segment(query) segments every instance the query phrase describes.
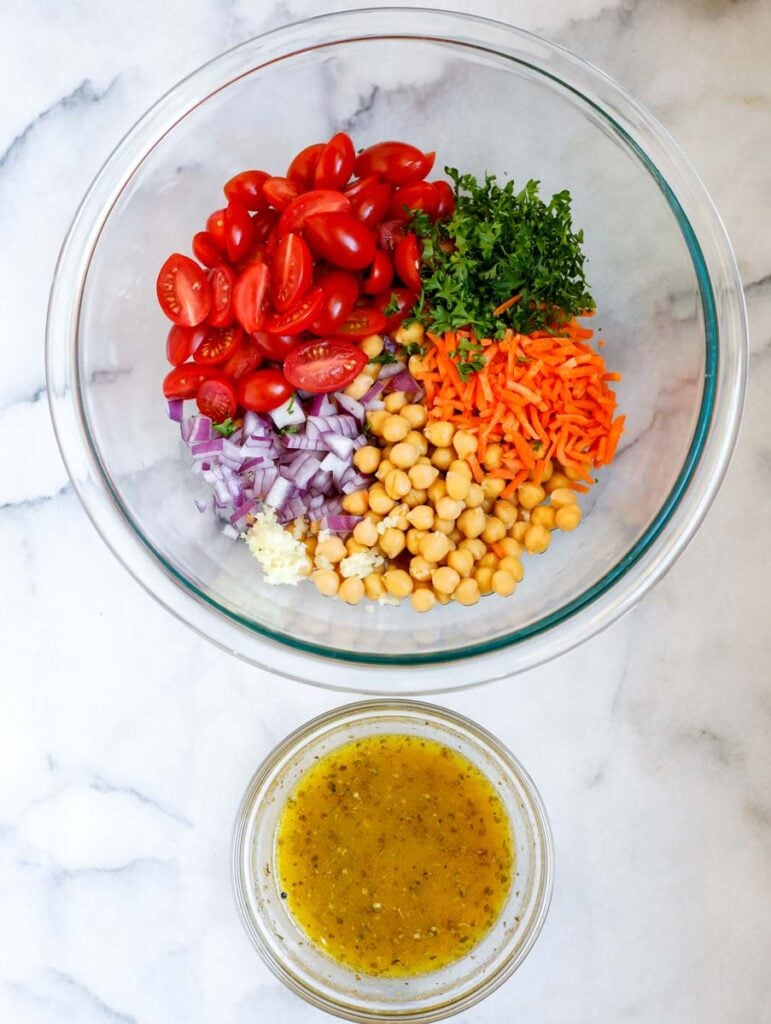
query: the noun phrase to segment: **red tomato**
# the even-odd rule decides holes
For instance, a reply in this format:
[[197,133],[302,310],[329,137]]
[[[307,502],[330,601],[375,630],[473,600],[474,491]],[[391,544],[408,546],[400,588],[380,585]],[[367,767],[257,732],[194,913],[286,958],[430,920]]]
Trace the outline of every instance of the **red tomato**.
[[192,328],[172,325],[167,336],[166,353],[168,361],[174,366],[178,366],[187,361],[206,335],[207,327],[201,326]]
[[406,227],[404,222],[400,220],[390,220],[381,222],[377,228],[377,234],[378,246],[386,252],[392,252],[398,241],[406,232]]
[[199,231],[193,236],[192,243],[192,251],[197,261],[207,267],[212,267],[221,262],[223,258],[224,253],[217,243],[213,235],[206,231]]
[[304,342],[292,351],[287,357],[284,364],[284,372],[288,381],[301,390],[313,393],[331,392],[347,386],[361,372],[367,361],[367,356],[362,350],[347,340],[336,338],[328,338]]
[[311,284],[313,275],[313,263],[311,253],[307,245],[300,236],[294,233],[289,233],[282,238],[278,244],[272,267],[272,300],[276,311],[284,311],[301,298],[308,290]]
[[369,147],[358,155],[355,165],[355,173],[361,177],[374,174],[380,175],[393,184],[400,185],[425,178],[433,165],[435,153],[425,154],[414,146],[403,142],[387,141]]
[[278,224],[278,232],[280,236],[290,232],[296,232],[302,229],[306,218],[318,214],[334,212],[350,212],[350,203],[348,198],[337,191],[329,190],[313,190],[300,195],[297,199],[293,200],[283,212]]
[[387,317],[380,310],[367,306],[355,307],[348,318],[336,328],[336,333],[347,337],[360,339],[373,334],[378,334],[386,329]]
[[375,240],[373,235],[362,223],[349,213],[325,213],[306,218],[304,229],[305,236],[312,250],[333,265],[352,270],[362,269],[371,263],[375,254]]
[[263,186],[263,195],[270,206],[278,210],[283,211],[295,199],[301,194],[297,183],[288,178],[272,177],[267,179]]
[[275,228],[278,222],[278,215],[276,211],[272,210],[268,210],[263,213],[257,214],[253,219],[254,234],[256,242],[262,244],[266,242]]
[[266,332],[255,332],[251,337],[258,350],[261,352],[262,356],[270,360],[283,363],[287,353],[298,344],[298,337],[294,335],[271,334]]
[[314,188],[319,189],[339,189],[346,184],[352,173],[355,161],[355,152],[353,143],[349,135],[344,132],[337,132],[326,145],[319,155],[314,174]]
[[326,147],[326,143],[317,143],[309,146],[298,153],[289,165],[286,176],[297,183],[303,189],[309,189],[313,187],[314,173],[319,156]]
[[246,170],[229,179],[224,186],[224,194],[229,201],[234,199],[240,201],[250,211],[261,211],[266,209],[266,202],[262,192],[263,183],[270,177],[267,172],[260,170]]
[[411,215],[411,211],[420,210],[432,217],[436,216],[439,204],[439,196],[434,185],[424,181],[417,181],[396,189],[392,195],[389,210],[390,216],[396,219],[408,220]]
[[319,276],[316,283],[323,291],[323,304],[320,315],[309,328],[315,333],[321,335],[334,334],[336,329],[350,314],[359,295],[359,283],[354,273],[337,270],[329,270]]
[[265,316],[265,305],[270,289],[270,271],[265,263],[256,263],[248,267],[239,278],[235,286],[233,294],[233,300],[236,317],[248,334],[261,329]]
[[245,375],[239,382],[238,394],[241,405],[245,408],[257,412],[268,412],[287,402],[294,389],[280,370],[273,368],[269,368]]
[[188,257],[174,252],[164,263],[158,275],[156,283],[157,298],[164,313],[174,323],[181,326],[195,326],[205,320],[210,311],[212,298],[209,283],[204,272],[198,264]]
[[204,379],[212,373],[211,367],[190,363],[186,364],[174,367],[165,377],[163,383],[163,394],[168,399],[190,399],[195,397],[198,388]]
[[367,226],[373,227],[380,222],[387,211],[392,192],[392,186],[373,175],[355,182],[344,191],[350,201],[352,213]]
[[212,292],[212,307],[207,322],[214,327],[223,327],[233,323],[234,315],[232,307],[233,291],[236,281],[236,273],[228,266],[223,264],[210,270],[208,276]]
[[243,341],[243,329],[238,325],[224,328],[210,328],[203,339],[193,353],[194,361],[199,364],[212,365],[222,364],[233,354]]
[[251,217],[245,205],[239,200],[230,200],[225,210],[224,218],[226,251],[230,262],[235,262],[245,257],[251,250],[254,240],[254,225]]
[[363,285],[363,291],[368,294],[376,294],[383,291],[391,286],[394,276],[394,271],[392,263],[387,253],[380,250],[376,253],[368,274],[365,278]]
[[321,288],[317,287],[307,294],[304,298],[284,312],[275,313],[268,318],[264,326],[266,331],[272,334],[285,335],[296,335],[308,329],[311,323],[315,321],[322,309],[324,298]]
[[[411,312],[417,300],[417,295],[404,288],[391,288],[373,299],[373,306],[387,317],[385,331],[390,333],[395,330]],[[396,307],[392,313],[385,310],[392,310]]]
[[233,352],[223,367],[223,372],[235,381],[256,370],[261,364],[264,358],[263,353],[250,336]]
[[215,242],[220,248],[224,252],[226,248],[225,231],[225,208],[214,211],[209,217],[206,222],[206,231],[214,238]]
[[404,284],[413,291],[418,292],[422,286],[420,274],[421,254],[419,243],[415,234],[408,234],[397,242],[394,254],[394,264],[396,272]]
[[439,202],[436,213],[437,218],[445,218],[450,216],[454,213],[455,207],[455,197],[452,188],[448,182],[440,179],[432,183],[437,193]]
[[201,414],[210,418],[213,422],[218,423],[233,417],[237,413],[238,401],[234,384],[223,373],[211,374],[199,386],[196,395],[196,403]]

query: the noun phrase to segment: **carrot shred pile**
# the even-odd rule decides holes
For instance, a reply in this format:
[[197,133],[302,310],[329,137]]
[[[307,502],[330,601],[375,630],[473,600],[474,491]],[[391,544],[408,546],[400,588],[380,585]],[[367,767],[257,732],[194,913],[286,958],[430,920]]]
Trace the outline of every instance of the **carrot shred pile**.
[[[495,443],[503,447],[501,465],[486,474],[509,481],[503,495],[507,496],[528,479],[540,483],[548,462],[554,457],[573,474],[575,490],[586,491],[594,481],[590,470],[611,463],[624,428],[625,416],[616,414],[617,399],[608,383],[620,380],[622,375],[608,372],[603,357],[587,343],[594,333],[573,319],[558,327],[558,334],[540,330],[526,336],[509,331],[502,340],[476,339],[470,330],[428,336],[431,344],[414,376],[425,389],[429,418],[446,421],[478,437],[477,455],[468,460],[474,479],[482,480],[482,466],[488,446]],[[459,373],[457,352],[462,338],[483,346],[485,366],[464,382]]]

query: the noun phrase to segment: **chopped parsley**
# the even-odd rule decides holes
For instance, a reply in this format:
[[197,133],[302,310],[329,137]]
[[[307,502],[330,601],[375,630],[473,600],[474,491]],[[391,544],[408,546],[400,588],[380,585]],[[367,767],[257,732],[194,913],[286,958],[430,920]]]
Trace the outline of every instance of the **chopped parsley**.
[[399,297],[396,292],[392,292],[388,303],[383,310],[385,316],[389,317],[399,312]]
[[426,351],[425,347],[418,342],[409,342],[404,345],[405,352],[408,357],[415,355],[423,355]]
[[236,431],[237,427],[233,421],[229,416],[227,419],[217,424],[212,424],[212,428],[224,437],[229,437]]
[[299,429],[298,424],[292,424],[280,429],[279,431],[282,435],[291,434],[293,435],[298,433]]
[[459,340],[457,349],[450,354],[457,364],[458,373],[462,381],[468,381],[472,373],[477,372],[485,367],[484,347],[478,342],[464,337]]
[[369,360],[372,363],[384,365],[396,363],[398,361],[395,355],[387,349],[383,349],[381,353]]
[[291,397],[287,406],[287,412],[289,413],[293,412],[296,398],[296,393],[293,393]]

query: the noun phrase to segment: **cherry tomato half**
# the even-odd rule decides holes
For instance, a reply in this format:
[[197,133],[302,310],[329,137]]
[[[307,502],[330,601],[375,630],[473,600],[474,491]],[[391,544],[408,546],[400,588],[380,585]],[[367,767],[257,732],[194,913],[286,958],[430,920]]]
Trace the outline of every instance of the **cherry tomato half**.
[[436,213],[437,218],[445,218],[451,216],[455,210],[455,198],[451,185],[446,181],[441,179],[432,183],[437,194],[439,202]]
[[247,333],[252,333],[262,327],[265,316],[265,305],[270,289],[270,271],[265,263],[255,263],[246,268],[238,280],[233,291],[233,303],[236,317]]
[[254,226],[253,221],[245,205],[240,200],[234,199],[229,202],[224,214],[225,240],[227,254],[230,262],[235,262],[245,257],[251,250],[254,240]]
[[212,374],[202,381],[196,393],[196,403],[201,414],[210,418],[213,422],[218,423],[232,417],[237,413],[238,401],[234,384],[223,374]]
[[372,175],[358,180],[346,189],[345,193],[351,204],[351,212],[368,227],[375,227],[385,215],[388,208],[393,189],[391,185],[376,176]]
[[267,209],[267,204],[262,192],[262,186],[270,176],[267,172],[260,170],[245,170],[229,179],[224,186],[224,194],[228,200],[239,200],[249,211],[261,211]]
[[411,312],[417,300],[417,295],[405,288],[392,287],[373,299],[373,306],[388,318],[384,330],[389,333],[395,330]]
[[340,212],[350,212],[350,203],[347,197],[337,191],[329,190],[312,190],[301,195],[290,203],[288,207],[284,210],[278,224],[278,232],[280,236],[290,232],[296,232],[301,230],[307,217],[323,213]]
[[266,332],[256,332],[250,337],[264,358],[274,361],[283,363],[286,356],[299,342],[297,335],[273,334]]
[[321,288],[317,287],[287,310],[279,313],[275,313],[268,317],[264,325],[264,329],[271,334],[286,335],[297,335],[309,328],[310,324],[315,321],[322,309],[324,298]]
[[165,261],[157,277],[156,290],[158,301],[165,315],[174,323],[181,326],[195,326],[205,320],[211,308],[212,297],[208,279],[200,266],[187,256],[175,252]]
[[416,235],[411,233],[398,240],[394,254],[394,265],[397,274],[406,287],[415,292],[421,290],[421,278],[420,274],[421,256],[420,246]]
[[388,220],[380,223],[377,227],[376,233],[378,246],[386,252],[393,252],[399,238],[403,237],[406,232],[406,226],[404,221],[398,220]]
[[329,270],[319,276],[316,283],[323,293],[323,304],[320,314],[310,327],[315,334],[322,335],[334,334],[338,325],[345,321],[351,312],[359,294],[359,283],[354,273],[338,270]]
[[179,366],[187,361],[206,335],[207,329],[203,324],[197,327],[187,327],[172,325],[167,336],[166,349],[167,360],[174,366]]
[[362,223],[349,213],[324,213],[305,218],[304,234],[312,250],[327,261],[335,266],[351,270],[363,269],[372,262],[376,249],[374,236]]
[[232,323],[234,319],[234,314],[232,306],[233,292],[236,281],[236,274],[229,266],[222,264],[210,270],[208,276],[212,292],[212,306],[207,322],[214,327],[224,327]]
[[272,265],[272,299],[275,309],[280,312],[286,310],[303,296],[308,290],[311,284],[313,275],[313,263],[311,253],[307,245],[300,236],[290,232],[279,241]]
[[352,173],[355,161],[355,152],[353,143],[349,135],[344,132],[337,132],[325,146],[318,158],[314,174],[314,188],[319,189],[339,189],[346,184]]
[[327,143],[316,143],[305,148],[296,155],[289,166],[286,176],[297,183],[303,189],[309,189],[313,187],[314,175],[319,156],[326,147]]
[[225,231],[225,208],[213,211],[206,220],[206,231],[213,237],[215,242],[220,248],[224,252],[226,248]]
[[293,350],[287,357],[284,364],[284,372],[288,381],[299,389],[313,393],[324,393],[334,391],[347,386],[361,372],[367,361],[367,356],[362,350],[348,341],[336,337],[305,342]]
[[411,211],[420,210],[435,218],[439,205],[439,196],[434,185],[424,181],[416,181],[395,190],[391,198],[389,209],[390,216],[396,219],[408,220],[411,216]]
[[204,379],[212,373],[211,367],[199,365],[194,363],[186,363],[186,364],[174,367],[165,377],[163,383],[163,394],[168,399],[190,399],[195,397],[198,388]]
[[272,177],[267,179],[263,185],[263,195],[270,206],[282,212],[295,199],[301,194],[297,183],[288,178]]
[[247,337],[243,343],[234,351],[222,368],[226,375],[234,380],[238,380],[245,375],[254,371],[260,366],[264,358],[263,354],[251,337]]
[[208,329],[205,336],[193,353],[193,358],[196,363],[207,365],[216,365],[224,363],[236,350],[242,342],[244,337],[243,330],[238,324],[230,327],[220,328],[213,327]]
[[336,332],[346,337],[359,339],[364,338],[372,334],[377,334],[385,330],[388,321],[386,315],[379,310],[368,306],[355,307],[344,322],[337,327]]
[[197,261],[207,267],[213,267],[222,261],[224,255],[223,251],[217,243],[213,235],[206,231],[199,231],[193,236],[192,243],[192,251]]
[[246,409],[258,412],[267,412],[278,407],[288,400],[294,389],[280,370],[273,368],[268,368],[245,375],[239,382],[238,389],[238,395],[241,405]]
[[393,141],[386,141],[374,145],[366,149],[358,155],[354,168],[357,175],[362,177],[374,174],[381,176],[393,184],[400,185],[425,178],[433,165],[435,157],[434,153],[425,154],[416,147],[403,142]]
[[394,275],[393,265],[387,253],[379,249],[376,253],[368,273],[363,284],[363,291],[367,294],[377,294],[390,287],[393,281]]

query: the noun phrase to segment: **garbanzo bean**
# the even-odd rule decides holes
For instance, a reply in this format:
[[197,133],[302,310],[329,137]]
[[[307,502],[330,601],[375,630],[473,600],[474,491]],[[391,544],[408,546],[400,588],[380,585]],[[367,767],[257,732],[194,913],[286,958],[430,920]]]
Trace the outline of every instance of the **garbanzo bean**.
[[574,530],[580,524],[582,516],[582,510],[578,504],[567,505],[557,510],[555,518],[556,526],[560,529],[568,532]]
[[332,563],[339,563],[346,555],[346,547],[342,540],[336,536],[332,536],[318,543],[315,554],[318,561],[323,558]]
[[380,548],[387,557],[392,559],[397,557],[405,547],[406,543],[406,539],[405,535],[401,530],[394,528],[387,528],[380,537],[379,542]]
[[349,556],[350,555],[366,550],[370,547],[367,545],[363,545],[359,542],[357,542],[351,535],[345,542],[346,550]]
[[510,531],[511,538],[521,544],[524,544],[524,538],[528,528],[529,528],[529,522],[519,521],[513,525]]
[[453,531],[455,527],[455,521],[450,519],[444,519],[439,517],[435,517],[434,523],[433,527],[434,531],[438,531],[444,534],[449,538],[449,536]]
[[352,515],[363,515],[369,507],[369,494],[365,491],[358,491],[344,496],[342,500],[342,506],[344,511]]
[[419,463],[410,468],[408,474],[412,485],[415,489],[426,490],[437,480],[439,471],[433,466]]
[[525,509],[531,510],[541,503],[545,497],[545,491],[542,486],[531,483],[524,483],[518,489],[517,495],[520,506]]
[[530,524],[524,537],[524,546],[527,551],[532,554],[537,554],[545,552],[549,547],[551,540],[551,534],[549,530],[542,526]]
[[407,514],[407,518],[410,524],[419,529],[427,531],[431,529],[434,521],[434,511],[429,505],[423,504],[415,507]]
[[381,454],[379,449],[371,445],[366,445],[355,452],[353,458],[353,463],[360,472],[366,474],[374,473],[378,467],[381,460]]
[[386,419],[388,418],[389,414],[385,409],[371,410],[367,414],[367,420],[372,434],[379,437],[382,436],[382,429]]
[[502,479],[486,476],[481,483],[485,499],[493,502],[500,497],[506,486],[506,481]]
[[375,358],[382,353],[384,345],[384,340],[382,336],[378,334],[374,334],[366,337],[359,343],[359,346],[364,352],[370,360]]
[[398,569],[389,569],[383,575],[383,580],[387,590],[391,595],[399,598],[403,598],[409,595],[413,590],[413,582],[410,576],[406,571]]
[[441,478],[437,478],[427,489],[427,495],[430,502],[433,502],[434,506],[446,493],[446,485],[445,480]]
[[426,530],[411,528],[406,533],[406,543],[407,549],[411,554],[415,555],[419,554],[420,548],[420,543],[427,534]]
[[381,515],[386,515],[395,507],[395,500],[391,499],[382,487],[377,488],[372,487],[369,492],[369,507],[375,512]]
[[522,552],[522,546],[523,545],[509,536],[502,539],[499,543],[506,556],[512,556],[518,558]]
[[544,485],[548,483],[553,475],[554,471],[554,464],[550,459],[546,464],[543,470],[541,478],[541,484]]
[[428,450],[428,443],[424,435],[413,428],[408,434],[405,439],[405,442],[412,444],[418,451],[419,456],[426,457]]
[[488,567],[481,567],[476,569],[474,576],[480,593],[484,595],[492,593],[492,583],[493,569]]
[[370,389],[374,383],[374,377],[366,373],[360,373],[344,390],[344,394],[353,399],[358,400],[362,398]]
[[502,460],[502,447],[498,444],[490,444],[487,448],[484,456],[482,460],[482,464],[485,469],[489,471],[500,467]]
[[481,536],[486,543],[491,544],[501,540],[506,534],[506,527],[500,518],[493,516],[488,516],[484,529]]
[[393,499],[398,500],[404,497],[411,490],[412,485],[407,473],[402,470],[395,470],[387,476],[384,482],[386,494]]
[[470,484],[468,492],[465,499],[466,504],[468,508],[476,508],[481,507],[485,499],[483,488],[480,484],[474,482]]
[[476,563],[486,552],[486,544],[477,538],[468,538],[461,541],[459,544],[459,550],[468,550]]
[[352,576],[343,580],[340,584],[338,592],[339,597],[348,604],[354,605],[359,603],[365,592],[364,582],[358,577]]
[[398,344],[406,346],[413,344],[422,344],[424,339],[424,326],[420,322],[416,321],[407,326],[403,325],[398,327],[394,335],[394,339]]
[[462,512],[457,521],[458,527],[465,537],[470,538],[475,538],[480,536],[484,530],[486,525],[486,517],[481,508],[467,508]]
[[431,462],[438,470],[447,471],[452,461],[452,455],[454,454],[450,448],[436,448],[431,456]]
[[381,574],[373,572],[364,578],[364,584],[366,596],[372,600],[376,600],[387,592]]
[[445,480],[448,496],[453,499],[463,502],[467,496],[470,488],[470,481],[465,475],[455,472],[452,470],[448,470]]
[[470,551],[465,549],[458,549],[450,552],[447,556],[447,565],[454,569],[462,578],[468,577],[471,573],[474,565],[474,559]]
[[425,503],[427,499],[427,491],[420,489],[416,489],[413,487],[408,494],[404,496],[404,502],[409,508],[413,508]]
[[401,469],[408,469],[415,465],[420,454],[417,448],[407,441],[397,443],[393,447],[390,456],[390,460],[393,465]]
[[452,441],[455,430],[452,424],[446,421],[439,420],[428,423],[424,430],[425,435],[429,442],[439,447],[449,447]]
[[417,555],[410,560],[409,572],[413,579],[423,582],[430,580],[433,571],[435,566],[427,561],[422,555]]
[[459,430],[454,433],[452,440],[452,444],[460,458],[464,459],[476,452],[478,447],[478,441],[475,435],[463,430]]
[[500,596],[510,596],[516,589],[517,583],[512,574],[504,570],[499,570],[493,573],[492,582],[493,591]]
[[548,493],[551,493],[555,490],[569,487],[570,481],[568,477],[562,472],[555,468],[545,488]]
[[[394,471],[395,467],[394,465],[387,456],[384,453],[375,475],[383,482],[390,473]],[[390,450],[387,454],[390,455]]]
[[364,519],[355,525],[353,532],[353,538],[360,544],[368,547],[372,547],[377,543],[379,535],[375,525],[370,519]]
[[576,493],[569,487],[551,489],[550,496],[551,505],[555,510],[570,505],[577,504],[577,500]]
[[506,499],[499,499],[493,506],[494,515],[502,522],[507,530],[517,521],[517,510],[516,506]]
[[453,529],[448,535],[449,538],[453,543],[456,547],[464,538],[463,534],[458,529],[456,524]]
[[457,519],[465,507],[463,502],[452,498],[447,493],[437,501],[435,507],[436,514],[439,518],[453,521]]
[[338,593],[340,583],[340,579],[337,573],[331,569],[317,569],[311,574],[311,578],[320,593],[327,597],[331,597]]
[[426,423],[427,417],[426,407],[420,404],[407,404],[400,410],[400,414],[407,419],[413,429],[422,427]]
[[425,369],[424,365],[424,361],[421,355],[415,354],[409,357],[408,366],[409,372],[414,376],[420,373]]
[[407,420],[399,415],[388,413],[386,418],[383,422],[382,429],[382,436],[388,442],[395,443],[403,440],[410,431],[410,425]]
[[519,558],[512,556],[507,556],[499,561],[498,570],[504,570],[510,573],[514,578],[516,582],[520,582],[524,577],[524,568]]
[[462,579],[456,588],[452,596],[456,602],[466,606],[470,606],[476,604],[480,597],[480,592],[478,584],[475,579],[470,578],[466,579]]
[[446,535],[439,531],[434,531],[427,534],[421,541],[419,547],[420,553],[427,561],[437,563],[446,557],[450,549],[450,543]]
[[436,599],[439,604],[444,605],[451,603],[453,599],[453,595],[449,595],[439,592],[434,592]]
[[471,483],[472,478],[472,472],[468,462],[462,459],[453,459],[449,467],[448,471],[462,475]]
[[383,402],[385,409],[390,413],[398,413],[408,402],[406,394],[402,391],[395,391],[386,396]]
[[431,589],[424,587],[414,591],[411,597],[411,603],[413,608],[420,613],[426,612],[434,608],[437,602],[436,596]]
[[452,594],[461,580],[458,572],[449,566],[443,566],[433,571],[431,579],[434,590],[441,593]]
[[495,552],[488,551],[477,561],[477,566],[481,568],[489,568],[494,570],[498,568],[499,564],[499,558],[493,553]]
[[556,512],[554,508],[546,505],[541,505],[533,509],[531,513],[530,520],[531,524],[540,525],[550,530],[554,528],[556,523]]

